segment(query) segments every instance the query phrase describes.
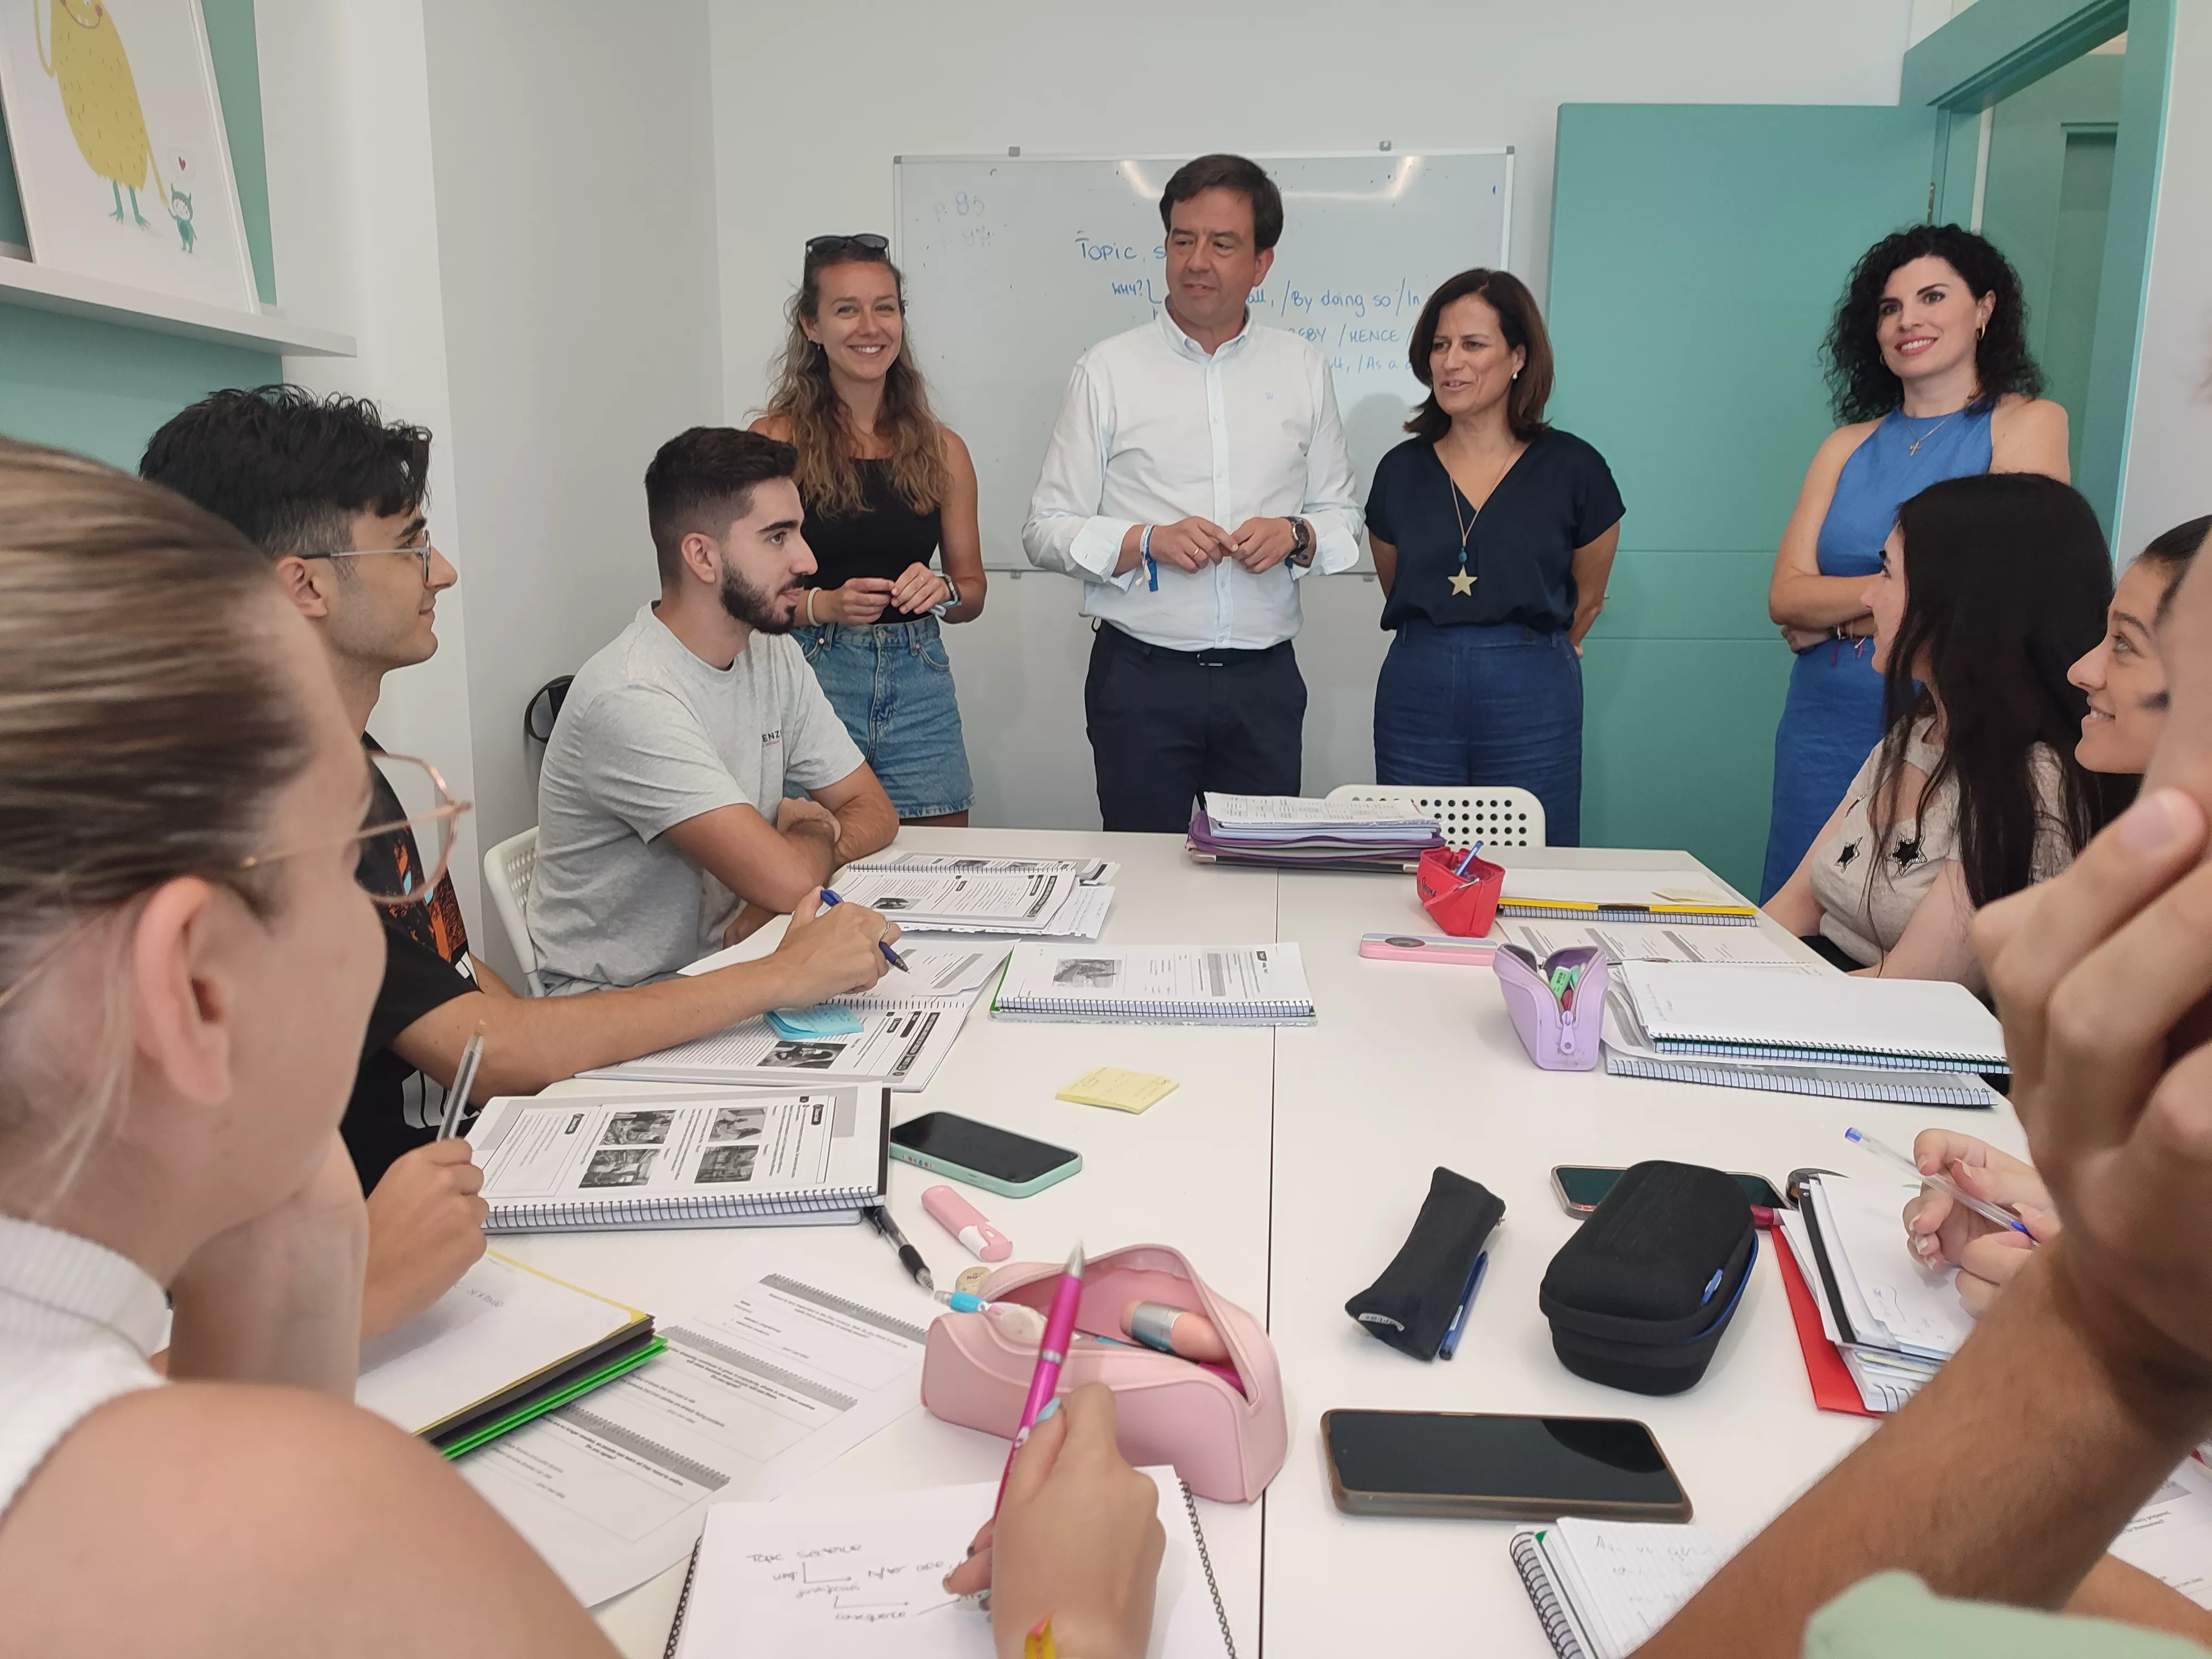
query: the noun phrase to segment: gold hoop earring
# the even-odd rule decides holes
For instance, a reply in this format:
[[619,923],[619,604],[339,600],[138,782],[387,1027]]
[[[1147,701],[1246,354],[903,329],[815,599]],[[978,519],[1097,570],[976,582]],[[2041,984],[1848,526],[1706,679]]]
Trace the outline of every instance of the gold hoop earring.
[[1977,338],[1979,342],[1985,337],[1987,325],[1985,323],[1978,326],[1977,334]]

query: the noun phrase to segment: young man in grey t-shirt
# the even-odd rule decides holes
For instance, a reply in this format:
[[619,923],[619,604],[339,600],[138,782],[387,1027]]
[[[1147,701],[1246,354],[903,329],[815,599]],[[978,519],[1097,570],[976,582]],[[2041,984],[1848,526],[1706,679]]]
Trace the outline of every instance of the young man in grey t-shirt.
[[[584,665],[570,687],[541,769],[538,853],[530,919],[544,981],[552,994],[639,983],[665,976],[801,902],[840,866],[883,848],[896,832],[896,812],[788,635],[813,557],[802,538],[793,449],[762,435],[724,428],[693,428],[663,445],[645,475],[648,516],[662,579],[662,596]],[[785,798],[787,782],[811,799]]]

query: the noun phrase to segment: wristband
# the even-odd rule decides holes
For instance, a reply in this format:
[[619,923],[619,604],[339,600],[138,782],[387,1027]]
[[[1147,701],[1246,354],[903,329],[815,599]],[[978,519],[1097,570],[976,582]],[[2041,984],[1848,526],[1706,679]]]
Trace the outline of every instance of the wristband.
[[1148,574],[1148,591],[1157,592],[1158,588],[1157,564],[1150,552],[1150,543],[1155,526],[1146,525],[1140,534],[1139,552]]
[[806,615],[808,626],[819,626],[815,615],[816,593],[819,591],[811,586],[807,590]]

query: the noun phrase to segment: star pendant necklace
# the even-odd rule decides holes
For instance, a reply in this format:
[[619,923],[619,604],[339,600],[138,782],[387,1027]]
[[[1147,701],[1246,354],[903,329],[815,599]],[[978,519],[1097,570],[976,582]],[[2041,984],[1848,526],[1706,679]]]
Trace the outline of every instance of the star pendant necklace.
[[[1447,477],[1460,533],[1456,569],[1447,578],[1454,596],[1471,596],[1477,577],[1467,570],[1468,547],[1474,528],[1479,521],[1481,507],[1476,507],[1465,495],[1446,466]],[[1504,467],[1500,468],[1486,498],[1486,504],[1512,464],[1510,459]],[[1468,511],[1461,510],[1464,501]]]

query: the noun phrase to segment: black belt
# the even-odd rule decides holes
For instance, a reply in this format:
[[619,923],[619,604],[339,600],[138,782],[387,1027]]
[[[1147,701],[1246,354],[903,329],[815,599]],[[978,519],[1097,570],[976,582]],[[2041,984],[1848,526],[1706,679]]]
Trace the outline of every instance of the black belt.
[[1179,650],[1156,645],[1136,638],[1109,622],[1101,624],[1101,633],[1111,636],[1115,646],[1144,659],[1158,658],[1207,667],[1224,667],[1263,660],[1292,650],[1292,642],[1287,640],[1261,648],[1213,647],[1195,651]]

